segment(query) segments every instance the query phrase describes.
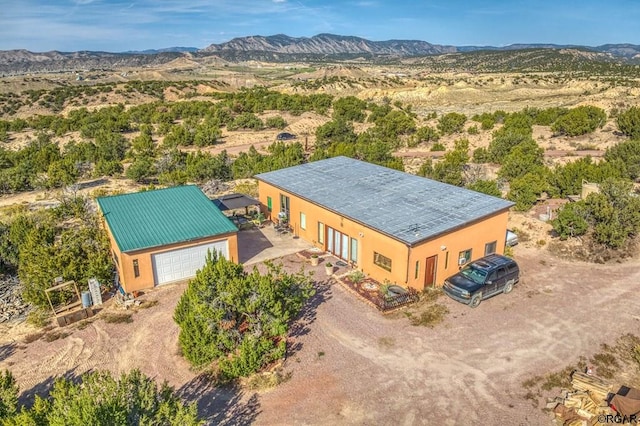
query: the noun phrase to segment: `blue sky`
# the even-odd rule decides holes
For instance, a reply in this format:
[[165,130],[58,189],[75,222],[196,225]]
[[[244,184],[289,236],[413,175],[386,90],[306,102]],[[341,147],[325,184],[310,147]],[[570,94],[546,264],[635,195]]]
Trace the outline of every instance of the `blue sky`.
[[203,47],[242,36],[285,34],[295,37],[309,37],[321,33],[357,36],[377,41],[393,39],[416,39],[444,45],[486,45],[501,46],[516,43],[540,43],[575,44],[595,46],[607,43],[627,43],[640,44],[640,1],[636,0],[480,0],[476,1],[450,0],[208,0],[0,0],[0,50],[23,49],[34,51],[58,50],[63,51],[90,50],[118,51],[139,50],[177,46]]

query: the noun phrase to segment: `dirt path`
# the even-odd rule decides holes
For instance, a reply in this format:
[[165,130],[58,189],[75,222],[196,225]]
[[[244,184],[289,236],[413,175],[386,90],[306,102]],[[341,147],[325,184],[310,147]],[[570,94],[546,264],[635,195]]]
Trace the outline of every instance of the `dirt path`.
[[[336,284],[324,285],[324,272],[316,273],[320,290],[305,315],[297,324],[291,353],[285,364],[285,370],[292,373],[291,379],[273,390],[256,394],[236,388],[215,388],[201,381],[178,354],[177,341],[178,330],[172,319],[173,310],[185,285],[161,287],[142,297],[159,301],[158,305],[136,312],[131,324],[109,324],[99,317],[83,330],[73,326],[63,329],[71,335],[49,343],[41,339],[29,344],[18,341],[0,343],[0,369],[10,368],[26,397],[49,386],[54,376],[65,375],[74,376],[93,369],[106,369],[119,374],[135,367],[159,381],[166,380],[199,405],[209,424],[332,424],[528,424],[550,424],[550,418],[524,398],[523,381],[533,376],[560,369],[584,356],[598,352],[600,343],[612,343],[621,333],[636,333],[640,325],[638,293],[640,289],[640,270],[638,262],[610,265],[595,265],[561,260],[531,248],[517,246],[515,251],[524,276],[512,293],[485,301],[475,310],[444,297],[439,300],[451,310],[444,323],[433,329],[412,326],[401,314],[386,318]],[[288,266],[297,271],[301,261],[293,255]],[[616,324],[613,330],[606,324]]]
[[[406,320],[382,318],[368,306],[358,303],[339,286],[332,286],[327,301],[318,308],[315,321],[309,325],[309,332],[300,338],[302,349],[289,360],[287,366],[293,373],[292,380],[260,398],[262,413],[257,419],[259,424],[414,424],[418,423],[447,424],[473,423],[484,424],[549,424],[551,419],[522,397],[526,392],[521,383],[527,378],[562,368],[582,355],[588,356],[598,351],[601,342],[610,342],[622,332],[637,332],[640,325],[637,314],[640,304],[634,295],[640,288],[640,270],[637,263],[606,266],[567,262],[543,256],[531,249],[517,249],[525,277],[512,294],[488,300],[474,310],[445,298],[440,300],[451,310],[446,322],[435,329],[410,326]],[[606,323],[616,323],[615,331],[607,328]]]

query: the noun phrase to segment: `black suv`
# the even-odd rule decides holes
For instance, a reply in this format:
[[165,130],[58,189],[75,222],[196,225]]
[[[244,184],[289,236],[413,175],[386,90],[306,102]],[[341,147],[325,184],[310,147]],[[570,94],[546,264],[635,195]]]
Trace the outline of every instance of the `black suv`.
[[477,307],[482,301],[499,293],[510,293],[514,286],[519,280],[519,268],[516,262],[512,259],[508,257],[496,254],[491,254],[470,263],[464,267],[456,274],[445,280],[443,289],[446,294],[455,300],[467,304],[473,308]]
[[276,137],[277,140],[289,140],[296,139],[296,135],[286,132],[281,132],[283,133],[279,133]]

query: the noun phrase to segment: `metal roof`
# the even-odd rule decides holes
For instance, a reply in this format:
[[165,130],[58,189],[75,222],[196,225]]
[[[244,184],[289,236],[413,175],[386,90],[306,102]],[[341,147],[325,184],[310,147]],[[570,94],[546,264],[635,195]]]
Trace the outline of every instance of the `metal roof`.
[[509,208],[515,204],[507,200],[376,165],[340,156],[256,175],[256,178],[385,234],[409,245],[425,240]]
[[238,231],[235,226],[211,201],[197,186],[190,185],[105,197],[98,197],[97,202],[116,242],[122,252],[132,251],[198,239]]
[[225,195],[213,200],[213,202],[219,209],[223,211],[228,210],[233,210],[261,204],[258,200],[243,194],[234,193],[232,194]]

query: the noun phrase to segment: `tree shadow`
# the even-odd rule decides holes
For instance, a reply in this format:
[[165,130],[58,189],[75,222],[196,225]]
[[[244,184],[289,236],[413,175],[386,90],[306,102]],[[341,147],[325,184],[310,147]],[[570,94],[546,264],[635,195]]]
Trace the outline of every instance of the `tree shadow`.
[[16,344],[14,343],[8,343],[0,345],[0,362],[3,361],[11,356],[15,353],[16,349]]
[[36,394],[42,398],[48,398],[56,381],[61,378],[64,378],[76,384],[81,383],[82,375],[90,372],[90,370],[80,375],[76,374],[76,368],[74,368],[61,375],[55,376],[51,376],[39,383],[38,383],[31,388],[21,392],[18,398],[19,405],[31,408],[35,400]]
[[332,298],[332,293],[330,279],[326,281],[319,281],[315,282],[315,293],[307,302],[302,309],[300,315],[292,325],[289,332],[289,339],[293,340],[293,343],[288,345],[287,350],[286,357],[290,357],[301,350],[303,345],[297,338],[309,334],[310,330],[310,325],[317,319],[317,310],[320,305]]
[[245,402],[245,392],[234,384],[219,385],[211,374],[201,374],[190,381],[177,390],[177,395],[186,403],[196,403],[198,414],[207,424],[225,426],[245,425],[253,423],[261,411],[257,393],[252,394]]

